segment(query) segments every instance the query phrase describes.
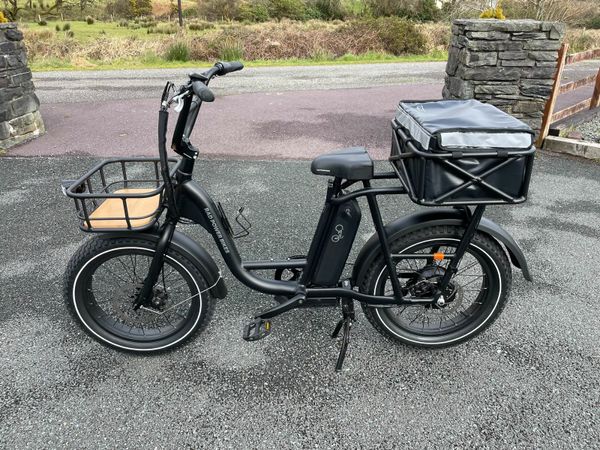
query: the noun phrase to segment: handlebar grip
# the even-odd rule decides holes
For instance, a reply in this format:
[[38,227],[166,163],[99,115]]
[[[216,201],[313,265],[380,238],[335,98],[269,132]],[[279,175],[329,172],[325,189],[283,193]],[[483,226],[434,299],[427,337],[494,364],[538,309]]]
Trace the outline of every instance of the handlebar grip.
[[201,101],[206,102],[213,102],[215,99],[215,97],[211,90],[201,81],[192,81],[192,88],[194,93]]
[[241,70],[245,67],[244,66],[241,62],[235,61],[233,62],[219,62],[215,65],[221,70],[219,70],[218,75],[225,75],[229,73]]

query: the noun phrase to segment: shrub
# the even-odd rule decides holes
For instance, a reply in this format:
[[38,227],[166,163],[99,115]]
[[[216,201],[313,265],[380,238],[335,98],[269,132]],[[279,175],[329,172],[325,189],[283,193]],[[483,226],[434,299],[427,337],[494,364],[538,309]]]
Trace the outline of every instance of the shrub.
[[345,17],[346,13],[344,6],[342,4],[341,0],[316,0],[314,4],[315,9],[318,11],[321,18],[329,20],[342,19]]
[[60,32],[61,30],[61,28],[59,24],[56,24],[55,27],[56,32]]
[[95,21],[91,16],[87,16],[86,19],[86,23],[89,25],[93,25]]
[[239,0],[199,0],[198,11],[199,9],[199,14],[210,20],[231,20],[237,17],[239,13]]
[[131,13],[129,0],[112,0],[107,2],[105,8],[105,14],[108,16],[113,16],[121,18],[131,17]]
[[268,5],[268,9],[270,17],[278,19],[287,18],[295,20],[301,20],[305,18],[306,10],[306,4],[301,0],[269,0]]
[[39,20],[38,23],[39,26],[47,26],[47,21],[43,19],[41,20]]
[[417,4],[418,4],[417,0],[366,0],[371,12],[374,17],[381,17],[396,16],[413,18],[416,16]]
[[166,51],[164,56],[167,61],[180,61],[185,62],[189,60],[190,53],[189,48],[187,44],[183,42],[175,42],[168,47]]
[[267,2],[262,0],[247,1],[240,3],[238,17],[240,20],[252,22],[265,22],[270,19],[269,8]]
[[504,20],[507,18],[504,14],[503,9],[501,5],[501,1],[498,1],[498,2],[495,8],[488,8],[483,11],[480,15],[480,18],[485,19],[495,19]]
[[148,28],[155,27],[159,24],[155,21],[151,20],[145,20],[139,22],[140,27],[144,28]]
[[74,33],[72,30],[68,30],[70,31],[67,31],[66,36],[70,38],[73,38],[75,34]]
[[583,29],[579,30],[573,29],[568,29],[565,38],[565,42],[569,42],[570,46],[569,50],[572,52],[578,52],[600,47],[600,32],[593,30],[587,30]]
[[503,7],[508,17],[513,18],[528,18],[538,20],[567,22],[568,24],[577,23],[582,18],[586,18],[597,12],[598,2],[575,0],[538,0],[534,1],[528,0],[503,0]]
[[600,15],[596,15],[598,16],[592,17],[584,24],[589,28],[596,29],[600,29]]
[[148,16],[152,14],[152,4],[151,0],[129,0],[129,12],[132,17]]
[[388,17],[384,18],[379,18],[374,21],[374,25],[382,42],[385,51],[395,55],[412,54],[423,54],[426,48],[426,41],[425,37],[418,29],[415,24],[407,20],[395,17]]
[[69,31],[71,27],[70,23],[65,23],[62,28],[62,30],[66,32],[67,31]]
[[418,5],[417,12],[417,18],[421,21],[432,22],[440,20],[441,13],[439,8],[438,8],[435,0],[420,0]]
[[8,22],[8,19],[7,19],[2,11],[0,11],[0,23],[4,23]]
[[190,7],[182,10],[182,16],[185,18],[194,18],[199,16],[199,12],[197,8],[195,7]]
[[208,22],[201,21],[203,22],[193,22],[188,24],[188,29],[192,31],[202,31],[215,28],[215,24]]
[[219,52],[219,58],[226,61],[235,61],[243,59],[244,55],[244,50],[242,42],[233,37],[226,37],[223,41],[220,47]]
[[[176,34],[179,29],[177,24],[173,23],[158,23],[156,26],[150,27],[147,30],[148,34]],[[141,28],[138,24],[136,28]]]

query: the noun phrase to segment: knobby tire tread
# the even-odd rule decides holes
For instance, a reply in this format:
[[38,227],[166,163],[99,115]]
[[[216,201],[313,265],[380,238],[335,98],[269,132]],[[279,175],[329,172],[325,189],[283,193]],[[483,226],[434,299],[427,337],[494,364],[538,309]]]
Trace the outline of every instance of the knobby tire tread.
[[[387,330],[374,313],[375,309],[363,303],[362,308],[367,319],[376,330],[387,338],[395,342],[400,342],[414,347],[429,348],[441,348],[453,346],[471,339],[487,329],[497,318],[506,306],[512,283],[512,269],[505,251],[494,239],[484,233],[476,232],[472,242],[484,248],[495,261],[505,284],[501,297],[496,308],[486,323],[477,330],[465,338],[461,338],[456,341],[444,344],[432,344],[408,342],[397,337]],[[463,227],[453,226],[434,226],[417,230],[397,237],[390,245],[392,252],[396,252],[413,244],[435,238],[461,238],[465,230]],[[367,271],[362,281],[358,280],[361,292],[368,293],[370,287],[373,283],[372,277],[377,277],[380,271],[383,258],[382,254],[379,254]]]
[[[213,318],[216,302],[209,290],[202,293],[202,300],[206,307],[206,312],[204,317],[187,337],[174,345],[158,350],[135,351],[118,347],[96,337],[81,321],[75,309],[71,295],[71,290],[77,274],[82,266],[90,259],[96,255],[108,249],[136,245],[153,250],[157,244],[149,240],[122,238],[108,239],[94,236],[78,248],[69,261],[63,277],[63,297],[68,311],[72,318],[86,334],[105,346],[125,353],[144,354],[158,354],[170,351],[192,341],[206,328]],[[171,248],[168,254],[190,270],[193,276],[203,280],[205,287],[200,289],[206,289],[210,284],[204,277],[199,269],[184,255]]]

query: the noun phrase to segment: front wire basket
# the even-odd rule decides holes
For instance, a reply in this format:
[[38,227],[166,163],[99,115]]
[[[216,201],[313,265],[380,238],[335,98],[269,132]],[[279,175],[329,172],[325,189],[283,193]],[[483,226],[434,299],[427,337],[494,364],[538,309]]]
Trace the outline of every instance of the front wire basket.
[[[121,230],[138,231],[148,229],[156,223],[165,206],[164,183],[161,175],[159,158],[131,158],[104,160],[68,187],[65,195],[74,199],[81,230],[88,232],[104,232]],[[177,169],[178,164],[172,168],[171,177]],[[178,159],[170,158],[168,162],[177,163]]]

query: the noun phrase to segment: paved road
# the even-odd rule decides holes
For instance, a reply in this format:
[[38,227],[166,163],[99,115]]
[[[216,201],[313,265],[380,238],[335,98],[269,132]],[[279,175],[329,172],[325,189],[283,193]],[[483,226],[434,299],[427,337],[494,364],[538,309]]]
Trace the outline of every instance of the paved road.
[[[324,89],[363,88],[420,83],[424,84],[443,83],[446,62],[441,62],[416,63],[357,64],[353,65],[258,68],[248,68],[223,78],[214,83],[214,92],[220,95],[254,92],[273,92]],[[191,69],[156,69],[149,70],[37,72],[34,76],[38,96],[43,104],[58,103],[107,101],[137,98],[145,99],[159,96],[166,81],[184,82]],[[598,70],[598,61],[588,61],[567,66],[564,75],[565,81],[586,76]]]
[[[59,279],[68,259],[84,237],[77,231],[71,203],[59,194],[58,180],[77,176],[96,161],[86,157],[0,158],[0,402],[0,448],[473,448],[597,448],[600,437],[600,319],[597,313],[600,221],[600,183],[598,164],[544,155],[537,159],[529,203],[521,206],[490,208],[489,215],[520,239],[536,280],[530,285],[515,270],[512,300],[496,323],[481,336],[460,346],[438,351],[416,350],[389,342],[372,329],[360,314],[343,374],[332,372],[338,348],[328,337],[339,317],[334,310],[295,311],[275,320],[273,335],[255,344],[241,341],[242,324],[255,310],[272,305],[267,297],[251,292],[226,274],[230,295],[218,304],[214,321],[197,340],[177,351],[154,357],[130,356],[103,348],[77,330],[63,308]],[[325,178],[310,177],[308,162],[203,161],[195,173],[224,204],[227,212],[244,203],[251,211],[253,234],[238,243],[247,259],[304,253],[321,205]],[[416,207],[396,196],[382,205],[387,220]],[[372,228],[366,216],[357,238],[362,243]],[[215,250],[199,230],[185,228],[188,233]]]
[[[367,147],[375,158],[388,158],[391,128],[390,123],[399,99],[428,99],[441,97],[441,86],[437,84],[406,84],[364,89],[348,89],[262,93],[250,93],[218,97],[214,103],[204,105],[192,140],[201,150],[203,156],[229,156],[238,158],[285,159],[309,159],[321,153],[340,147],[361,145]],[[43,104],[41,110],[47,129],[51,131],[41,138],[11,150],[9,154],[26,156],[80,154],[117,156],[144,155],[157,155],[157,114],[159,101],[154,97],[150,99],[138,99],[96,103],[92,108],[89,103]],[[215,85],[226,79],[216,81]]]
[[[196,131],[195,142],[206,156],[220,157],[308,159],[335,148],[351,145],[365,145],[375,158],[385,158],[389,149],[389,123],[399,99],[441,99],[445,63],[403,63],[335,66],[260,68],[245,70],[216,80],[211,86],[219,95],[216,102],[203,109],[201,131]],[[166,79],[184,81],[189,69],[162,70],[87,72],[51,72],[34,74],[38,94],[42,102],[41,111],[49,133],[39,139],[11,150],[11,155],[36,156],[75,154],[104,155],[154,155],[156,150],[156,118],[157,102]],[[597,61],[568,66],[565,81],[597,70]],[[588,88],[560,97],[557,106],[558,110],[591,94]]]
[[[359,64],[354,65],[258,68],[248,68],[215,81],[211,87],[217,95],[224,95],[254,92],[274,92],[323,89],[358,88],[397,85],[409,83],[443,83],[445,62],[423,63]],[[166,81],[184,83],[191,69],[156,69],[147,70],[89,71],[43,72],[34,74],[36,89],[42,103],[52,103],[106,101],[137,98],[159,98]]]

